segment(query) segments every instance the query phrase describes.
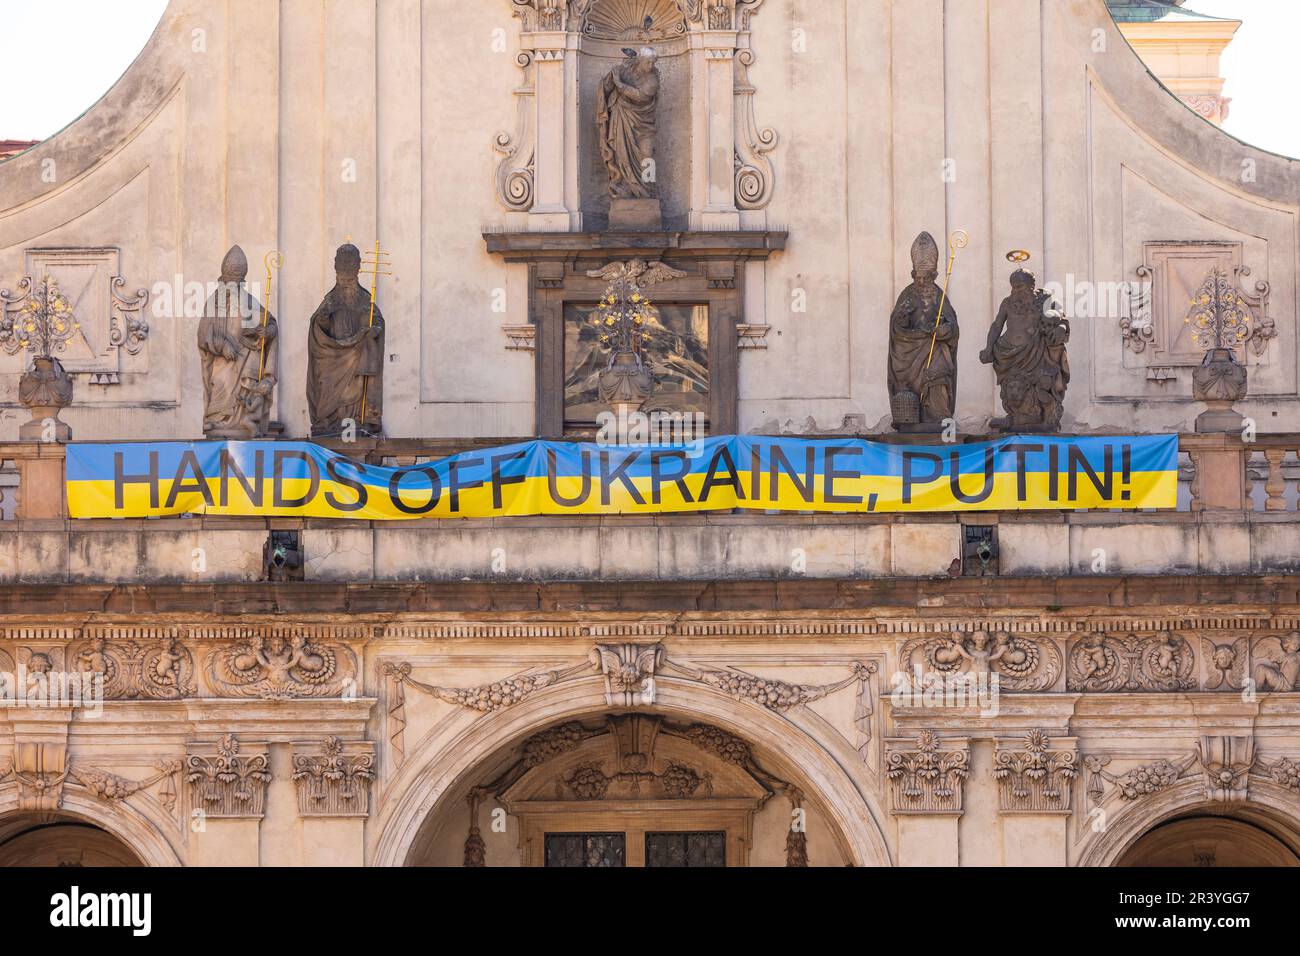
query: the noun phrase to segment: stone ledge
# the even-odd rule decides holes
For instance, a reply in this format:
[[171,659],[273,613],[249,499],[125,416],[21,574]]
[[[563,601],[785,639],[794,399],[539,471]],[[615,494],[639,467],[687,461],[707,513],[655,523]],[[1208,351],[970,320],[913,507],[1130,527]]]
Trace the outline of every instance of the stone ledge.
[[936,588],[933,578],[898,578],[868,581],[827,581],[575,582],[571,583],[469,582],[349,584],[341,583],[273,583],[114,585],[33,585],[0,589],[0,615],[47,620],[56,615],[83,620],[99,615],[213,614],[220,616],[357,614],[382,620],[405,613],[710,612],[852,610],[875,613],[885,608],[1030,609],[1057,611],[1068,607],[1139,608],[1163,606],[1300,606],[1300,573],[1268,575],[955,578]]

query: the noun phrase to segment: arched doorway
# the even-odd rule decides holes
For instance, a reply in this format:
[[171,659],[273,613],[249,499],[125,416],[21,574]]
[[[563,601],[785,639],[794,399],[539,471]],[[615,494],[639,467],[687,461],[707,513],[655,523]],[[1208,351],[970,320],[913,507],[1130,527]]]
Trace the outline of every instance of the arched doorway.
[[1262,867],[1300,866],[1300,857],[1284,842],[1262,826],[1235,817],[1198,814],[1169,820],[1155,827],[1139,838],[1115,864],[1122,867]]
[[19,813],[0,819],[0,867],[139,867],[144,865],[140,858],[124,843],[108,831],[72,816],[47,813]]
[[[472,789],[492,783],[520,759],[522,744],[540,733],[576,720],[591,729],[604,724],[607,718],[634,712],[610,707],[604,679],[597,675],[558,682],[531,694],[525,700],[484,715],[463,707],[437,720],[413,747],[408,739],[405,758],[386,787],[379,814],[367,832],[371,842],[367,857],[375,866],[462,865],[470,826],[469,799]],[[747,744],[765,772],[797,788],[804,800],[809,865],[889,866],[892,861],[880,822],[882,813],[871,785],[869,768],[853,745],[810,709],[796,708],[779,713],[688,680],[667,677],[655,683],[655,704],[634,709],[636,713],[660,717],[680,728],[701,723],[725,732]],[[784,865],[792,815],[790,792],[776,787],[777,793],[754,813],[750,865]],[[521,865],[518,820],[508,814],[509,835],[516,838],[512,855],[504,849],[511,844],[491,829],[493,809],[509,809],[482,801],[479,826],[486,843],[487,865]],[[610,749],[603,772],[609,777],[621,772]],[[667,773],[661,761],[652,772]]]
[[613,712],[553,724],[501,749],[472,770],[425,821],[406,859],[408,865],[460,866],[465,865],[560,867],[682,867],[846,865],[847,859],[837,833],[816,796],[807,795],[797,782],[785,778],[771,757],[737,735],[710,724],[663,715]]

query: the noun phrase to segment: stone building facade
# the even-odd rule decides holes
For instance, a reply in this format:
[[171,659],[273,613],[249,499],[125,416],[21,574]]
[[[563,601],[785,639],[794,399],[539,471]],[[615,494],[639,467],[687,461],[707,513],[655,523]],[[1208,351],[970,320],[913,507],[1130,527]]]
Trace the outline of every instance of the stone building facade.
[[1221,74],[1219,60],[1241,25],[1242,21],[1205,15],[1185,6],[1187,0],[1109,0],[1108,4],[1124,36],[1158,79],[1190,108],[1218,126],[1228,118],[1231,98],[1223,96],[1225,79]]
[[[1294,864],[1300,860],[1300,367],[1300,162],[1247,148],[1193,114],[1150,77],[1099,0],[198,0],[173,0],[146,49],[109,95],[64,132],[0,166],[0,300],[11,322],[44,276],[56,278],[78,323],[60,356],[72,397],[34,400],[26,351],[0,352],[0,670],[30,682],[65,673],[101,681],[103,707],[33,706],[0,710],[0,863],[192,865],[953,865]],[[68,427],[75,442],[201,441],[205,400],[189,285],[213,282],[231,245],[244,249],[253,281],[273,249],[283,254],[268,299],[279,329],[270,438],[308,438],[308,341],[337,245],[383,246],[382,436],[321,441],[371,464],[411,464],[518,439],[587,437],[592,403],[579,374],[582,310],[602,295],[610,265],[665,263],[655,302],[678,318],[675,408],[706,416],[710,432],[897,440],[883,374],[893,306],[918,232],[968,235],[947,287],[969,339],[956,350],[954,425],[964,440],[983,437],[1003,410],[995,370],[978,355],[1017,260],[1050,285],[1072,323],[1064,434],[1180,434],[1179,508],[1166,511],[626,515],[372,522],[249,517],[71,520],[63,490]],[[615,205],[596,119],[609,75],[650,49],[659,75],[652,206]],[[1244,369],[1235,392],[1206,390],[1207,349],[1185,321],[1206,275],[1225,275],[1249,331],[1221,361]],[[934,696],[926,674],[974,689],[974,700]]]

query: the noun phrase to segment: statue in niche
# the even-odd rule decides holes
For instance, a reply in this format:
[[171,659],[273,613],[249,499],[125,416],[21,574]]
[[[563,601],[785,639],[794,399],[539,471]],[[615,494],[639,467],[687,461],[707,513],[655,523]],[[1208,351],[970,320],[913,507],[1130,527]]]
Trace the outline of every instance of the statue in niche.
[[253,439],[266,435],[276,377],[276,345],[278,326],[274,316],[266,311],[264,324],[262,306],[245,288],[249,264],[242,249],[235,244],[223,259],[218,287],[206,304],[198,329],[198,345],[201,356],[205,403],[203,428],[205,437],[216,439]]
[[313,437],[339,436],[352,422],[359,434],[380,436],[382,427],[384,324],[382,314],[368,290],[359,284],[361,257],[356,245],[346,244],[338,248],[335,259],[336,283],[311,318],[308,349],[307,397]]
[[1036,276],[1018,268],[1011,276],[1011,293],[1003,302],[989,334],[987,346],[980,354],[980,361],[994,367],[1006,416],[990,421],[990,428],[1005,431],[1055,432],[1059,430],[1063,411],[1063,403],[1070,376],[1066,347],[1070,334],[1070,325],[1045,291],[1036,288]]
[[610,228],[660,228],[661,218],[655,170],[656,111],[660,88],[656,51],[649,46],[638,50],[624,49],[627,58],[606,75],[599,88],[597,106],[598,144],[608,176],[611,201]]
[[911,248],[913,282],[901,293],[891,314],[887,381],[895,430],[910,432],[939,432],[944,421],[954,416],[957,368],[956,359],[960,331],[957,316],[951,302],[945,299],[940,313],[941,290],[938,285],[939,249],[929,232],[921,232]]

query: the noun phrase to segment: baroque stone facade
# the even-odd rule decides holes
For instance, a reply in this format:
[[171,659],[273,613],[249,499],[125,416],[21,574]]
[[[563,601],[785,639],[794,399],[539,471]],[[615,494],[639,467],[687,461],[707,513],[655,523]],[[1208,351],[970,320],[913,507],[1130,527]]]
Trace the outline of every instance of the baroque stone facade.
[[[1296,246],[1300,164],[1229,141],[1151,80],[1097,0],[914,0],[816,4],[769,0],[430,0],[283,5],[271,30],[254,3],[174,0],[141,58],[87,118],[0,166],[0,644],[2,690],[28,705],[0,709],[0,833],[34,859],[178,865],[707,866],[1080,865],[1221,860],[1300,864],[1300,397]],[[277,516],[76,522],[66,517],[66,429],[93,442],[199,441],[212,405],[247,434],[319,441],[367,465],[412,465],[521,438],[591,438],[595,407],[691,409],[712,433],[979,439],[992,430],[1180,434],[1179,507],[1168,512],[700,513],[373,522]],[[233,244],[253,324],[208,321],[213,267]],[[590,305],[609,296],[639,305],[652,290],[666,330],[593,330]],[[36,328],[64,338],[58,368],[26,362]],[[50,818],[97,828],[77,846],[41,835]],[[224,103],[257,103],[268,124],[239,123]],[[1025,263],[1004,311],[1007,262]],[[321,301],[336,248],[340,286]]]

